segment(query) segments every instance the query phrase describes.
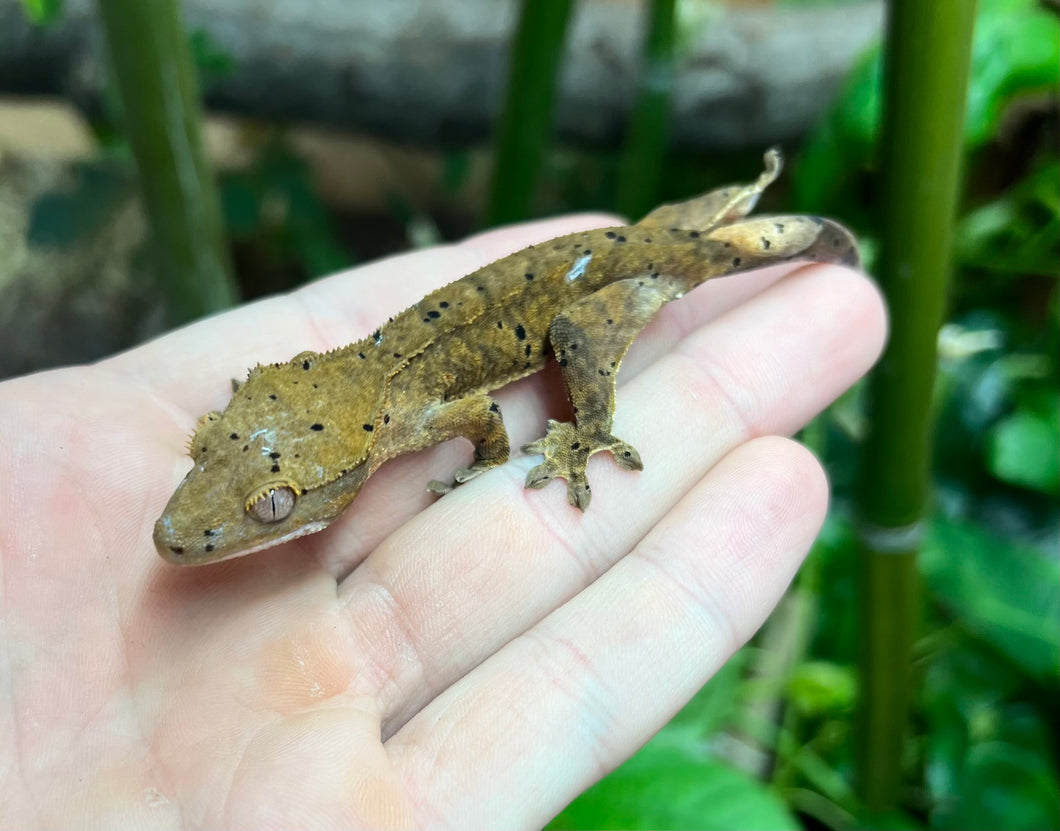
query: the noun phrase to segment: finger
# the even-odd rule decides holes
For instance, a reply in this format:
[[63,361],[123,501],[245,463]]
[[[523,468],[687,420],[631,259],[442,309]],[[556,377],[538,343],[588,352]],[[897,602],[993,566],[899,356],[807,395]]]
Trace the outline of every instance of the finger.
[[[620,391],[615,432],[635,445],[645,459],[646,469],[637,475],[618,470],[607,458],[593,458],[590,469],[596,496],[584,516],[569,508],[560,486],[524,493],[521,479],[535,460],[523,457],[464,486],[421,513],[383,542],[340,588],[350,618],[375,667],[365,683],[377,685],[387,730],[393,730],[447,685],[593,581],[638,541],[695,481],[736,444],[756,434],[793,432],[870,367],[882,343],[883,318],[878,295],[865,279],[842,269],[811,268],[780,284],[696,333]],[[525,439],[533,428],[519,423],[514,436]],[[795,321],[792,308],[804,309]]]
[[[818,464],[804,449],[784,439],[764,438],[739,447],[697,484],[629,554],[596,582],[436,698],[388,743],[387,749],[423,805],[445,804],[452,827],[503,827],[543,825],[572,798],[621,762],[663,725],[760,625],[782,594],[824,519],[828,489]],[[475,787],[488,778],[490,788]]]

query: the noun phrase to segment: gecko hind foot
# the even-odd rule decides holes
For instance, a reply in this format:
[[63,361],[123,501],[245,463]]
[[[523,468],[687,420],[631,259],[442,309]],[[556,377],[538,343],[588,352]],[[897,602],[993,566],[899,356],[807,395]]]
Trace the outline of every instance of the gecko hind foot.
[[545,457],[544,462],[534,467],[528,472],[525,483],[528,488],[540,489],[556,478],[566,479],[568,500],[571,505],[583,511],[588,507],[591,499],[591,492],[586,473],[586,465],[589,457],[598,451],[609,450],[619,466],[628,470],[643,470],[643,463],[637,451],[630,445],[612,436],[608,436],[604,439],[586,439],[574,424],[549,420],[546,436],[523,446],[523,451],[530,454],[539,454]]

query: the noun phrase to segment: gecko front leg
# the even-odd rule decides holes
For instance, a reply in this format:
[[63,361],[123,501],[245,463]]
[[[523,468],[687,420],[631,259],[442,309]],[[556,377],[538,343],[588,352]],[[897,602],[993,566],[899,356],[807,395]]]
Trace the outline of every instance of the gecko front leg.
[[575,418],[574,423],[549,420],[546,436],[524,446],[524,452],[544,455],[544,462],[528,472],[525,487],[541,488],[556,477],[567,479],[568,502],[584,511],[592,498],[585,466],[590,456],[602,450],[610,451],[619,466],[629,470],[640,470],[643,466],[640,456],[632,446],[612,435],[616,377],[620,363],[634,338],[664,304],[680,296],[683,287],[664,279],[645,285],[643,280],[627,279],[613,283],[570,305],[554,318],[549,328],[549,337],[564,380]]

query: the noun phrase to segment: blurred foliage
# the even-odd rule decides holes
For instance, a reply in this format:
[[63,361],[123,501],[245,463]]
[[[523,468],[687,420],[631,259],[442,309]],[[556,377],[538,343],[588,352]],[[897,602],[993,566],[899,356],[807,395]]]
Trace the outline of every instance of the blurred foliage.
[[22,6],[27,18],[36,25],[47,25],[57,20],[61,15],[63,8],[63,0],[22,0]]
[[290,147],[280,132],[269,133],[256,152],[254,161],[246,167],[222,174],[220,178],[222,210],[242,274],[253,275],[253,279],[244,281],[244,296],[255,296],[286,288],[295,283],[349,267],[356,260],[340,240],[334,219],[320,200],[308,166]]

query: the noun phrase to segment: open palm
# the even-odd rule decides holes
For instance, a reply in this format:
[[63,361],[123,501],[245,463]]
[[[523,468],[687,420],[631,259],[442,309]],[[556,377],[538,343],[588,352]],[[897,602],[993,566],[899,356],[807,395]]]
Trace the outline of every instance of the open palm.
[[[150,530],[170,493],[191,464],[182,448],[199,414],[225,405],[230,381],[254,364],[346,344],[429,291],[525,244],[605,222],[584,216],[494,232],[455,246],[398,256],[199,323],[99,364],[32,375],[0,386],[0,820],[6,826],[538,827],[648,739],[758,627],[784,590],[823,520],[828,487],[814,458],[786,438],[863,374],[880,350],[885,323],[877,293],[862,276],[834,266],[776,270],[711,282],[664,310],[629,352],[620,380],[615,430],[639,449],[644,472],[622,472],[603,454],[589,464],[595,498],[585,515],[568,506],[562,484],[527,492],[521,482],[536,459],[520,456],[437,501],[423,487],[467,461],[471,449],[459,441],[389,463],[371,478],[350,510],[327,531],[260,554],[193,570],[167,565],[153,551]],[[562,405],[559,376],[547,370],[498,394],[515,447],[537,435]]]

